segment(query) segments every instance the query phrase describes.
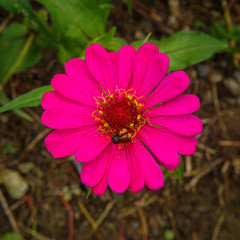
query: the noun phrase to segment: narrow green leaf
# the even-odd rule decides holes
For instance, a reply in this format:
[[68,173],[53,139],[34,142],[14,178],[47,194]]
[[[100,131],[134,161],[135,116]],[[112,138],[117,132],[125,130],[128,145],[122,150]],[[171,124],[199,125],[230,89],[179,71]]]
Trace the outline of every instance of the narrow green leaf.
[[129,13],[131,14],[132,12],[132,0],[127,0],[128,12]]
[[86,199],[88,199],[92,191],[92,188],[90,187],[89,186],[88,191],[86,197]]
[[41,102],[42,97],[44,93],[55,89],[50,85],[49,85],[47,86],[40,87],[31,91],[16,98],[10,102],[0,108],[0,113],[21,108],[24,107],[32,107],[39,106]]
[[[23,111],[18,109],[19,110],[13,110],[14,113],[20,117],[29,121],[33,121],[33,118],[29,115]],[[3,105],[8,103],[9,101],[10,103],[10,100],[3,91],[0,91],[0,105]]]
[[150,38],[152,33],[150,32],[143,40],[132,42],[131,45],[136,49],[137,49],[145,43],[149,41],[149,37]]
[[178,166],[174,172],[174,173],[178,178],[181,183],[183,182],[183,178],[184,168],[183,159],[181,155],[179,155],[181,160],[181,162],[179,166]]

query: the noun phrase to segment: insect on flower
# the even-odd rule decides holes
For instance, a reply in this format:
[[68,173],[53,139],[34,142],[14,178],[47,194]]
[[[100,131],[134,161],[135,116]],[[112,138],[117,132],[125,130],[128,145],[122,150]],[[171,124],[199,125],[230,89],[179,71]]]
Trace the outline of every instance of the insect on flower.
[[45,142],[48,151],[56,158],[68,156],[74,154],[76,161],[83,162],[81,173],[81,181],[92,189],[93,193],[102,195],[108,186],[117,193],[123,192],[128,188],[134,193],[140,191],[145,186],[153,190],[163,187],[164,179],[160,164],[170,170],[175,170],[180,163],[179,154],[190,155],[196,151],[197,141],[194,136],[202,132],[202,123],[199,118],[191,114],[199,109],[200,105],[198,97],[190,94],[181,95],[189,86],[190,80],[184,71],[172,72],[166,76],[169,66],[169,59],[167,55],[160,53],[157,46],[146,42],[137,51],[131,46],[124,46],[117,52],[108,52],[98,44],[93,44],[86,49],[85,60],[77,58],[68,61],[65,65],[66,74],[56,74],[51,83],[55,91],[51,91],[44,94],[41,104],[44,109],[41,119],[45,125],[55,130],[46,137]]
[[131,133],[129,133],[126,131],[125,133],[121,133],[121,135],[118,131],[116,134],[112,135],[111,140],[114,144],[126,143],[131,142]]

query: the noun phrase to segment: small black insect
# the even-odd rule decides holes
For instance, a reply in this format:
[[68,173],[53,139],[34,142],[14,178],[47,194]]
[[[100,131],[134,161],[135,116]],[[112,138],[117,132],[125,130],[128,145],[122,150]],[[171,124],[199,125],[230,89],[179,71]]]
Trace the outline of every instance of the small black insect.
[[131,140],[131,134],[126,132],[127,133],[122,134],[116,133],[116,134],[111,136],[111,140],[114,144],[125,143],[130,142]]

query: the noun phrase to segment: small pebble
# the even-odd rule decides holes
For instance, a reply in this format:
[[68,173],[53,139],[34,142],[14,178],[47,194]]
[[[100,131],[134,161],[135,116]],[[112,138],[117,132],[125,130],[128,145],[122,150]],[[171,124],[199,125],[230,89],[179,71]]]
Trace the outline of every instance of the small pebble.
[[205,64],[199,64],[195,67],[197,67],[197,71],[199,76],[200,77],[202,78],[207,76],[209,73],[211,69],[209,65]]
[[240,94],[240,84],[238,84],[237,80],[236,80],[232,78],[226,78],[223,83],[224,83],[224,86],[228,89],[231,94],[235,96],[239,96]]

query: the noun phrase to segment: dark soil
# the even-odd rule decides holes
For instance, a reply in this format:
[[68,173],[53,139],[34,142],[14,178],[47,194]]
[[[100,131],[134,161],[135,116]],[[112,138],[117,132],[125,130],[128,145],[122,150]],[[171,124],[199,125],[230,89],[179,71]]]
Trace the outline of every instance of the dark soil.
[[[240,73],[233,63],[233,55],[226,53],[216,55],[210,61],[185,69],[191,79],[191,85],[188,92],[198,95],[201,101],[201,108],[196,114],[203,120],[204,128],[202,134],[198,136],[199,144],[196,152],[193,156],[184,158],[185,171],[183,184],[179,183],[178,179],[173,175],[168,178],[164,187],[156,192],[145,189],[137,194],[133,194],[129,191],[122,194],[115,194],[108,189],[102,198],[91,195],[86,199],[87,189],[80,181],[79,175],[72,161],[72,157],[60,159],[53,159],[47,151],[43,140],[46,134],[46,127],[41,124],[40,117],[43,110],[39,107],[24,110],[34,118],[34,122],[30,122],[21,118],[10,112],[0,115],[0,133],[1,137],[0,146],[1,152],[0,169],[7,168],[17,170],[20,163],[32,162],[35,167],[29,172],[23,175],[31,185],[24,198],[20,200],[13,200],[9,195],[4,186],[0,187],[25,239],[49,239],[64,240],[69,238],[69,209],[73,210],[74,226],[74,239],[107,239],[136,240],[140,239],[213,240],[240,240],[240,147],[239,143],[240,137],[239,125],[240,121],[240,96],[233,93],[231,89],[225,87],[225,82],[228,77],[236,80],[236,75]],[[153,39],[158,39],[183,29],[199,30],[209,33],[209,27],[212,22],[224,22],[223,9],[219,1],[175,1],[141,0],[135,1],[132,14],[128,14],[126,5],[120,1],[115,1],[115,6],[112,10],[108,28],[117,25],[117,35],[129,42],[142,39],[151,31]],[[42,60],[32,68],[13,76],[6,89],[9,97],[13,98],[37,87],[49,84],[52,77],[56,74],[64,71],[62,65],[58,62],[56,52],[46,51]],[[13,229],[8,218],[0,205],[0,236],[4,233]],[[94,231],[91,221],[84,211],[84,206],[95,221],[100,217],[104,210],[110,209],[98,229]],[[231,1],[232,24],[239,22],[239,6],[235,1]],[[15,151],[6,150],[8,142],[14,147]],[[37,136],[40,137],[30,150],[29,146]],[[69,197],[69,201],[63,200],[62,194]],[[173,7],[174,3],[179,3],[179,7]],[[195,23],[201,21],[201,25]],[[213,93],[217,90],[217,96]]]

